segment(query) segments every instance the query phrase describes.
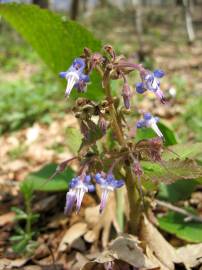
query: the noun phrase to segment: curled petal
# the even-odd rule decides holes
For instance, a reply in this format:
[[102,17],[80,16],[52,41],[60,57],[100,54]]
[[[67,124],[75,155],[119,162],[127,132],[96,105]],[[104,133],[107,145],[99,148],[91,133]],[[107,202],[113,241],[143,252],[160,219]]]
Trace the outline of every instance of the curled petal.
[[115,180],[114,183],[114,188],[119,188],[123,186],[124,185],[124,181],[122,180]]
[[85,184],[86,183],[89,183],[91,180],[91,176],[90,175],[86,175],[84,179]]
[[148,121],[149,120],[153,117],[152,116],[150,113],[145,113],[143,117],[144,117],[144,119]]
[[146,123],[145,120],[139,120],[138,122],[137,120],[136,126],[137,128],[141,128],[146,127]]
[[59,75],[61,78],[66,78],[67,72],[60,72]]
[[136,84],[136,92],[140,94],[144,93],[146,90],[144,88],[144,84],[141,82],[137,83]]
[[156,69],[156,71],[155,69],[153,73],[156,78],[162,78],[165,74],[163,70]]
[[94,192],[95,190],[95,186],[93,184],[89,184],[91,185],[88,185],[88,191],[90,192]]
[[81,73],[83,71],[85,67],[85,63],[84,59],[80,58],[76,58],[73,62],[72,67],[75,68],[75,69],[80,71]]

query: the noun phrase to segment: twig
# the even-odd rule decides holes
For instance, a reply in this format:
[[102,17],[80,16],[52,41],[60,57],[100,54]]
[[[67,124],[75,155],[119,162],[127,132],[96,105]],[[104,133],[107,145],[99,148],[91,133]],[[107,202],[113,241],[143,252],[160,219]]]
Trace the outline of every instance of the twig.
[[202,218],[194,215],[187,211],[179,207],[173,205],[167,202],[158,200],[157,199],[155,200],[157,204],[164,207],[174,211],[175,212],[179,213],[185,216],[186,216],[185,221],[187,222],[193,220],[198,221],[196,222],[201,222],[202,224]]

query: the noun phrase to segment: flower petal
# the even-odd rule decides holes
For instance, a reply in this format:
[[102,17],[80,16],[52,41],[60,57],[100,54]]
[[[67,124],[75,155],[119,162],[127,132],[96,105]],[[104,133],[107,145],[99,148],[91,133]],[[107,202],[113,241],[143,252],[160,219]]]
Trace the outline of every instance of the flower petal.
[[136,84],[136,92],[140,94],[144,93],[146,90],[144,88],[144,84],[141,82],[137,83]]
[[155,69],[153,73],[156,78],[162,78],[165,74],[163,70],[156,69],[156,71]]

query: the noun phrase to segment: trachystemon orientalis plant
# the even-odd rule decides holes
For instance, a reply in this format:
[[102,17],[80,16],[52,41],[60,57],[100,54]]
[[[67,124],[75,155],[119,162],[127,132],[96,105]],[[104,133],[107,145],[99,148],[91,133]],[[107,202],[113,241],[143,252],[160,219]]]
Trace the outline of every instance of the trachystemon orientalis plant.
[[[129,207],[129,230],[132,234],[137,232],[141,214],[145,210],[145,206],[143,198],[145,196],[141,181],[144,172],[139,161],[146,159],[155,162],[160,162],[163,145],[163,135],[157,124],[159,119],[149,112],[144,112],[138,121],[134,121],[133,128],[128,127],[126,117],[131,113],[135,114],[131,106],[131,101],[135,93],[142,94],[147,91],[151,92],[160,102],[165,103],[165,99],[160,87],[160,79],[165,75],[162,70],[154,70],[153,72],[144,68],[141,64],[136,64],[122,56],[117,56],[112,46],[106,44],[103,55],[97,52],[93,53],[85,47],[83,55],[75,59],[67,71],[60,73],[60,76],[66,80],[67,84],[65,92],[65,97],[69,97],[74,89],[81,93],[88,91],[88,85],[90,82],[91,73],[95,70],[99,74],[105,96],[104,100],[97,102],[81,97],[77,99],[73,111],[79,123],[81,132],[83,136],[83,140],[77,157],[65,161],[58,166],[58,172],[63,171],[72,161],[77,159],[80,167],[77,174],[71,181],[66,196],[65,213],[70,214],[74,208],[79,212],[85,192],[94,192],[96,184],[100,186],[101,190],[100,214],[104,211],[107,201],[109,193],[126,185]],[[141,129],[146,127],[153,129],[157,136],[153,139],[143,140],[135,143],[134,137],[137,129]],[[111,80],[119,80],[123,83],[121,92],[122,102],[118,96],[113,96],[111,90]],[[138,72],[141,80],[135,84],[132,89],[129,85],[128,74],[132,72]],[[110,136],[111,144],[104,143],[102,148],[99,147],[99,142],[109,141]]]

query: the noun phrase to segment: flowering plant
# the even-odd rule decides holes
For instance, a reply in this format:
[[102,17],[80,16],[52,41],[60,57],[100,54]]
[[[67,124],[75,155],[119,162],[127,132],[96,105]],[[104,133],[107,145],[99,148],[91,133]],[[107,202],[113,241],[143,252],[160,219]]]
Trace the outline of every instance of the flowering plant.
[[[79,211],[85,193],[94,191],[96,184],[100,185],[102,192],[100,206],[100,213],[103,212],[107,202],[108,194],[125,185],[127,189],[130,212],[129,225],[130,231],[133,233],[137,232],[140,220],[141,212],[147,210],[143,206],[143,199],[145,195],[142,188],[141,179],[144,172],[141,166],[141,160],[148,159],[154,162],[160,162],[163,145],[163,135],[157,124],[159,119],[148,112],[143,113],[143,118],[137,121],[133,120],[133,126],[130,128],[124,116],[133,112],[134,108],[131,104],[136,92],[141,95],[148,90],[152,92],[162,103],[166,102],[160,86],[159,78],[164,76],[163,70],[156,70],[152,72],[146,69],[140,64],[134,63],[122,56],[117,55],[115,51],[111,45],[105,45],[103,55],[97,52],[93,53],[90,49],[86,48],[81,56],[75,59],[66,72],[60,72],[59,76],[67,80],[67,86],[65,92],[65,97],[69,97],[75,88],[79,93],[87,91],[90,80],[91,73],[95,70],[100,76],[102,83],[102,87],[105,94],[105,99],[100,102],[95,102],[86,98],[79,97],[73,109],[80,126],[80,130],[83,135],[82,143],[77,157],[73,158],[79,160],[80,167],[78,175],[71,180],[66,198],[65,213],[70,214],[76,202],[76,212]],[[137,129],[146,127],[153,129],[157,136],[157,138],[141,141],[135,143],[133,139]],[[111,89],[111,80],[118,80],[122,81],[122,91],[121,89],[122,103],[119,97],[112,96]],[[131,87],[128,80],[128,74],[137,70],[142,81]],[[105,149],[98,149],[98,145],[99,141],[105,142],[107,136],[114,140],[114,144],[110,146],[105,145]],[[71,160],[66,161],[62,171]],[[140,146],[144,142],[144,148]]]

